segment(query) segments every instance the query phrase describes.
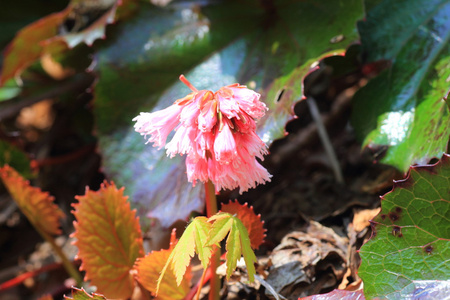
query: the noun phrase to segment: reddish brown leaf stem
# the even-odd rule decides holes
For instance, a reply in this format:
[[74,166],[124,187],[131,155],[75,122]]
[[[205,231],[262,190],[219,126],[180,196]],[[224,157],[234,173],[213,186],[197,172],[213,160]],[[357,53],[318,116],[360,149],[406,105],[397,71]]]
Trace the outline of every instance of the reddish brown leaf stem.
[[[214,247],[213,253],[211,258],[211,262],[210,266],[212,275],[211,274],[210,287],[209,300],[220,300],[220,289],[221,285],[219,276],[215,273],[220,264],[220,252],[218,247]],[[214,215],[218,212],[217,205],[217,201],[215,193],[215,189],[214,184],[209,180],[205,185],[205,194],[206,210],[208,218]]]
[[62,265],[61,263],[54,263],[42,267],[36,270],[27,272],[19,275],[14,278],[11,279],[0,284],[0,291],[4,291],[14,287],[20,284],[26,280],[26,279],[34,277],[42,273],[47,272],[53,270],[59,269]]
[[206,274],[204,271],[201,278],[185,297],[184,300],[190,300],[194,299],[195,296],[200,293],[202,286],[208,282],[211,278],[212,273],[210,267],[206,270]]
[[31,168],[36,171],[40,168],[44,166],[54,165],[66,163],[83,156],[91,152],[95,149],[95,145],[87,145],[83,147],[78,149],[77,150],[67,154],[55,157],[51,157],[38,160],[32,160],[30,163]]

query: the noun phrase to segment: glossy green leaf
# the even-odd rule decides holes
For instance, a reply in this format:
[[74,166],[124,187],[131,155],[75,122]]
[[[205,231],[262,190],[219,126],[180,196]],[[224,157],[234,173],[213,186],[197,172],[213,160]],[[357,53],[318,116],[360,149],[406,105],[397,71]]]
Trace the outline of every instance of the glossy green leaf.
[[411,294],[423,284],[417,281],[436,281],[447,280],[450,273],[450,174],[450,156],[445,154],[437,164],[411,168],[407,179],[395,183],[393,190],[382,197],[382,211],[373,219],[373,236],[360,250],[362,262],[358,272],[364,283],[364,290],[366,297],[370,299],[376,297],[391,299],[407,299],[403,296]]
[[[132,118],[141,112],[163,109],[190,92],[177,78],[183,73],[197,89],[216,90],[223,86],[237,82],[244,84],[262,94],[262,99],[270,109],[266,116],[259,122],[258,133],[267,144],[285,135],[284,126],[293,116],[292,105],[302,97],[302,79],[309,71],[312,64],[325,53],[342,48],[357,39],[355,24],[362,16],[362,2],[354,0],[339,2],[330,0],[317,2],[312,0],[299,2],[283,1],[270,1],[264,4],[258,1],[205,1],[200,4],[174,3],[161,9],[142,2],[137,14],[128,21],[112,26],[108,34],[111,38],[105,42],[97,56],[97,71],[99,79],[95,89],[95,109],[105,172],[119,184],[126,185],[134,205],[142,215],[159,218],[164,227],[179,219],[186,219],[191,210],[201,210],[204,205],[201,184],[194,188],[186,179],[183,158],[167,159],[163,150],[159,151],[146,144],[142,137],[134,132]],[[343,41],[337,42],[333,37],[344,35]]]
[[427,163],[432,157],[439,157],[445,152],[450,134],[450,124],[449,109],[444,100],[449,91],[448,79],[450,75],[450,0],[434,1],[422,0],[404,1],[383,1],[368,12],[366,20],[359,24],[364,55],[370,61],[382,59],[392,61],[392,65],[355,94],[352,122],[358,137],[364,141],[364,146],[375,148],[382,146],[388,146],[387,152],[381,161],[394,166],[406,173],[410,165]]

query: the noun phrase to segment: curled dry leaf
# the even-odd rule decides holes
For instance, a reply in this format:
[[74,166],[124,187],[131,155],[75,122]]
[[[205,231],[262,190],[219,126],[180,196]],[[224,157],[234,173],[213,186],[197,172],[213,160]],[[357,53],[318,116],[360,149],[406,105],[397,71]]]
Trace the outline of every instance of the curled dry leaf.
[[48,234],[55,235],[61,234],[60,225],[60,219],[65,215],[54,202],[54,197],[50,196],[48,192],[44,192],[39,188],[30,186],[29,181],[24,179],[16,170],[9,166],[6,165],[0,168],[0,176],[9,192],[21,210],[37,230]]
[[291,299],[298,297],[303,297],[322,290],[326,290],[337,286],[342,279],[346,271],[346,262],[348,243],[347,239],[340,236],[333,230],[311,220],[305,232],[299,231],[291,232],[283,238],[281,244],[276,247],[269,258],[272,264],[266,281],[274,288],[276,292]]
[[77,220],[74,224],[76,230],[73,235],[76,239],[74,243],[79,249],[78,257],[82,260],[80,269],[86,271],[85,280],[91,280],[92,284],[97,286],[99,292],[113,298],[127,298],[131,296],[134,288],[133,278],[130,273],[137,258],[144,256],[142,235],[138,219],[135,215],[135,211],[130,209],[130,205],[123,195],[124,188],[117,189],[114,183],[109,183],[105,181],[98,192],[87,190],[85,195],[75,197],[80,202],[73,205],[75,209],[74,214]]

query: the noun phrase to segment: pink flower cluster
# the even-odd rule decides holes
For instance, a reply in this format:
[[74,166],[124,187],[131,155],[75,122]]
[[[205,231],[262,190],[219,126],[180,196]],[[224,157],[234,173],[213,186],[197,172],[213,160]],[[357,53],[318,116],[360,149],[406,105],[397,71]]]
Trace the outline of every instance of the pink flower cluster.
[[[256,127],[255,120],[262,117],[267,109],[264,103],[259,101],[260,95],[244,86],[235,84],[223,87],[216,92],[205,90],[196,90],[182,74],[179,79],[194,91],[183,98],[178,100],[168,108],[151,113],[142,113],[132,120],[136,121],[135,130],[143,135],[158,148],[165,146],[168,156],[173,157],[177,154],[186,154],[186,163],[188,180],[194,184],[198,180],[205,182],[211,180],[214,184],[217,192],[223,189],[233,189],[239,187],[241,193],[260,184],[270,180],[271,176],[264,167],[259,164],[255,157],[262,159],[267,150],[265,143],[255,133]],[[176,132],[170,142],[166,144],[167,137],[174,128]]]

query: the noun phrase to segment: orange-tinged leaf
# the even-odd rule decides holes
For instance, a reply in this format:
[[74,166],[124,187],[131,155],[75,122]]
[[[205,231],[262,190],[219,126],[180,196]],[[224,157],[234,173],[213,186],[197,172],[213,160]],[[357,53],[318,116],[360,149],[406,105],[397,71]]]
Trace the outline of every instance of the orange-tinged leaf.
[[18,172],[8,165],[4,165],[0,170],[0,176],[9,192],[21,210],[31,223],[36,227],[38,231],[42,231],[48,234],[54,235],[61,234],[60,225],[60,219],[65,215],[54,202],[54,197],[50,196],[48,192],[43,192],[39,188],[30,186],[29,181],[25,180]]
[[192,258],[196,252],[205,270],[209,264],[212,252],[212,246],[205,246],[211,226],[206,217],[197,217],[187,226],[183,234],[174,248],[167,261],[162,271],[157,283],[157,292],[158,294],[164,275],[170,264],[175,276],[177,285],[180,285]]
[[209,218],[208,221],[213,223],[212,227],[209,234],[209,238],[206,244],[208,246],[216,245],[228,235],[226,243],[226,260],[227,270],[226,275],[228,280],[237,266],[237,262],[243,255],[247,270],[249,281],[254,282],[255,269],[254,264],[257,260],[251,246],[251,242],[249,237],[247,228],[237,216],[229,213],[219,212],[219,213]]
[[83,288],[79,289],[78,288],[72,287],[72,297],[74,298],[67,297],[69,296],[64,296],[64,299],[71,300],[107,300],[106,297],[100,294],[94,293],[91,295],[88,294]]
[[16,76],[41,56],[43,49],[41,42],[57,35],[59,25],[69,12],[70,10],[66,9],[58,13],[53,13],[25,27],[17,33],[15,38],[7,47],[4,53],[3,66],[0,78],[0,86],[4,84],[7,80]]
[[251,247],[254,249],[258,249],[263,242],[265,237],[265,231],[266,231],[263,227],[264,221],[261,221],[261,215],[256,215],[254,212],[253,207],[249,207],[247,203],[242,205],[235,200],[221,206],[221,211],[229,213],[238,217],[245,226],[247,228],[251,243]]
[[[137,279],[142,286],[154,295],[156,294],[157,282],[160,273],[173,250],[177,242],[175,235],[175,230],[172,231],[170,248],[166,250],[154,251],[150,253],[143,258],[137,260],[136,266],[137,274]],[[176,278],[174,274],[170,272],[164,276],[161,282],[159,291],[156,299],[165,300],[173,300],[184,299],[190,290],[190,281],[191,275],[190,268],[188,268],[180,285],[176,286]]]
[[85,195],[75,197],[80,202],[73,205],[75,209],[74,214],[77,220],[74,224],[76,230],[73,235],[77,239],[74,243],[79,249],[78,257],[82,260],[80,270],[86,271],[85,280],[91,280],[92,284],[97,286],[99,292],[110,298],[127,298],[131,296],[134,286],[133,278],[130,273],[137,258],[143,256],[143,242],[138,218],[135,216],[136,212],[131,210],[126,198],[123,194],[124,188],[117,189],[113,182],[109,184],[105,181],[101,186],[100,190],[96,192],[87,189]]
[[[96,39],[105,39],[105,34],[106,26],[121,18],[128,16],[131,12],[135,10],[137,5],[134,0],[110,1],[103,1],[104,6],[99,9],[106,9],[105,13],[86,28],[77,32],[72,32],[62,33],[61,26],[66,20],[68,16],[75,13],[76,22],[80,20],[85,20],[87,17],[82,15],[74,9],[81,6],[86,9],[86,4],[80,4],[80,1],[73,0],[66,9],[60,12],[49,15],[25,27],[17,33],[14,39],[7,47],[4,55],[2,72],[0,76],[0,87],[9,79],[16,77],[25,69],[45,54],[59,54],[73,48],[79,44],[84,43],[91,46]],[[117,15],[116,13],[117,8],[120,8]],[[98,4],[103,4],[98,1]]]

